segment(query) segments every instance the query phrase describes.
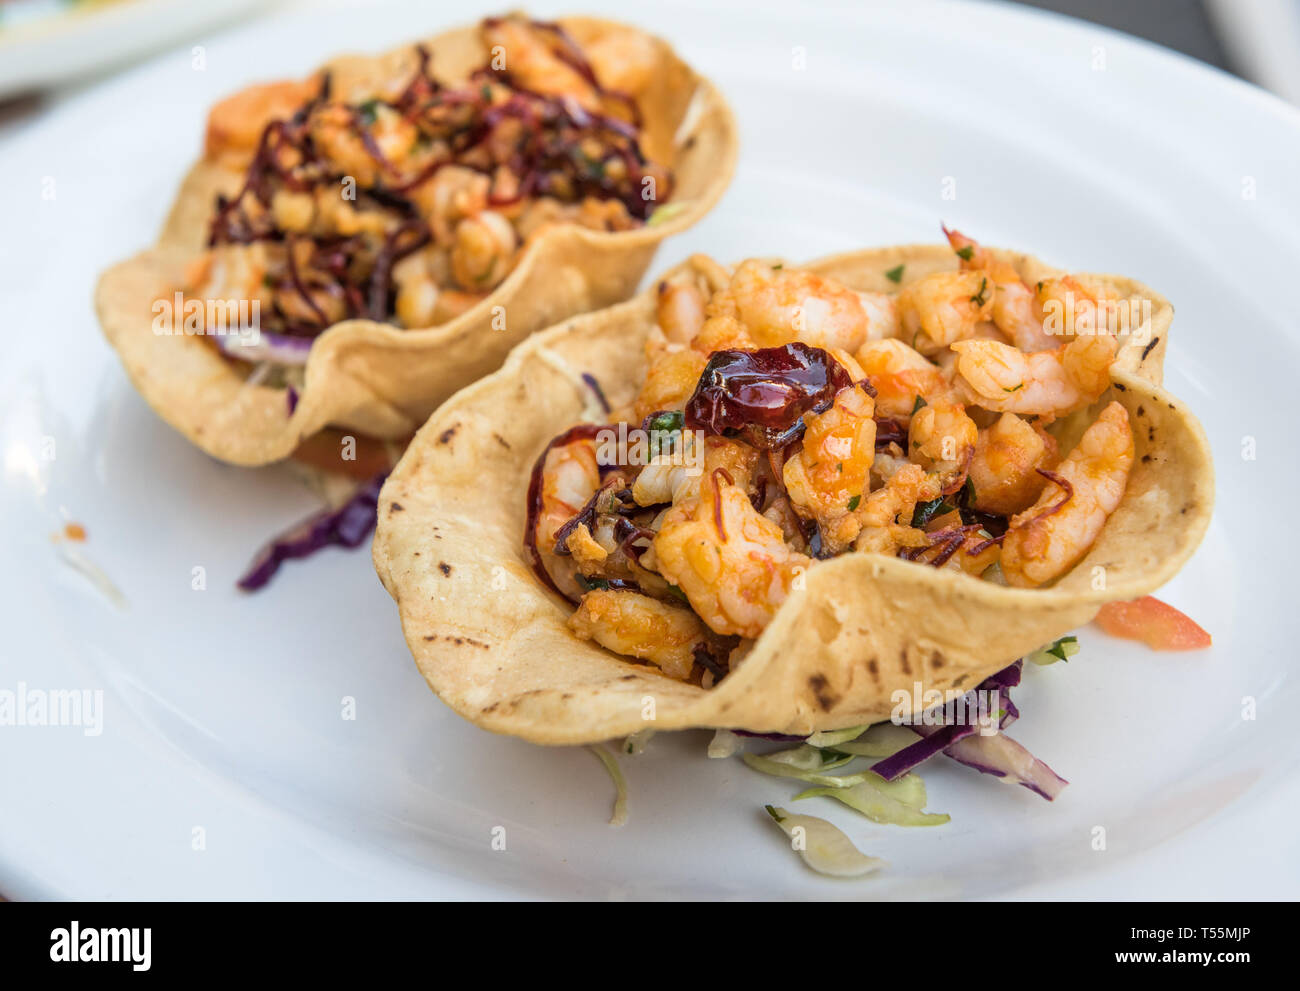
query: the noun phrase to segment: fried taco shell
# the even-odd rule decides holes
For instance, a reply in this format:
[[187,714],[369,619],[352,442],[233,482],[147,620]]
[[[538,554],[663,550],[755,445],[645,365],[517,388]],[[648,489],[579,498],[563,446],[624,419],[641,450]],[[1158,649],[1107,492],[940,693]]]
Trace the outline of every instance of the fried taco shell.
[[[161,417],[207,453],[234,464],[259,465],[286,458],[306,439],[328,424],[382,439],[407,437],[446,398],[466,384],[499,367],[511,348],[534,332],[572,315],[623,301],[634,290],[662,240],[695,224],[716,204],[731,179],[737,155],[737,125],[719,92],[658,39],[651,39],[656,64],[649,87],[639,95],[645,152],[674,171],[674,188],[662,221],[623,232],[604,232],[566,223],[545,228],[527,240],[509,276],[488,296],[451,321],[422,329],[405,329],[360,318],[335,323],[314,341],[305,370],[305,385],[295,405],[286,402],[285,390],[246,382],[246,372],[200,337],[155,334],[151,306],[181,285],[186,263],[205,247],[214,199],[240,190],[244,170],[207,157],[191,168],[155,246],[105,271],[96,291],[96,309],[105,333],[138,390]],[[488,57],[477,27],[448,32],[423,42],[431,55],[432,74],[442,81],[456,81]],[[413,44],[377,57],[346,56],[324,66],[336,79],[403,78],[418,69]],[[631,28],[606,21],[575,17],[559,22],[580,45]]]
[[[1051,586],[1023,590],[878,554],[849,553],[814,565],[730,675],[710,690],[669,678],[576,637],[566,624],[574,607],[541,584],[524,555],[525,495],[533,462],[554,434],[594,412],[581,373],[594,375],[616,407],[634,395],[644,374],[641,348],[657,317],[654,292],[549,329],[517,347],[501,370],[465,389],[441,407],[419,432],[381,492],[374,558],[379,575],[398,605],[406,638],[421,672],[444,703],[483,728],[545,744],[578,744],[656,728],[721,727],[799,735],[888,719],[895,706],[894,691],[968,690],[1012,661],[1091,620],[1104,602],[1141,597],[1171,579],[1196,548],[1208,524],[1213,502],[1213,470],[1205,434],[1185,405],[1158,387],[1173,308],[1162,297],[1135,281],[1113,276],[1093,276],[1124,296],[1150,300],[1149,326],[1136,329],[1112,369],[1112,385],[1090,413],[1115,399],[1129,411],[1137,453],[1124,498],[1083,560]],[[847,253],[800,267],[860,290],[895,290],[883,273],[904,265],[903,285],[930,272],[954,268],[957,260],[946,246],[910,246]],[[1060,274],[1026,255],[1000,251],[1028,281]]]

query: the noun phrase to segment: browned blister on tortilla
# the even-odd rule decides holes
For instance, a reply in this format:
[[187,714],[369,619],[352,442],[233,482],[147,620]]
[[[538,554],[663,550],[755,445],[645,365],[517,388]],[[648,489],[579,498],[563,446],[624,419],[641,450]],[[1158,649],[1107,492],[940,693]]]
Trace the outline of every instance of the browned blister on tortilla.
[[[1136,281],[1112,276],[1087,276],[1138,302],[1149,300],[1148,319],[1123,343],[1108,390],[1083,420],[1114,399],[1128,409],[1137,453],[1124,498],[1083,560],[1051,586],[1031,589],[1011,588],[948,570],[875,554],[849,553],[814,565],[732,672],[710,690],[669,678],[576,637],[566,623],[574,607],[541,585],[521,548],[530,468],[549,440],[591,407],[581,373],[595,375],[616,407],[634,397],[644,374],[643,346],[657,316],[654,293],[559,325],[519,346],[501,370],[455,395],[422,428],[381,492],[374,558],[378,573],[398,605],[404,632],[419,668],[440,698],[466,718],[487,729],[547,744],[582,744],[648,729],[723,727],[798,735],[889,719],[897,692],[967,690],[1016,659],[1090,620],[1104,602],[1143,596],[1171,578],[1195,550],[1208,526],[1213,500],[1213,468],[1204,431],[1185,405],[1158,386],[1173,309],[1165,299]],[[803,266],[859,290],[896,291],[884,273],[904,265],[902,284],[957,264],[948,247],[909,246],[848,253]],[[1000,251],[1029,282],[1060,273],[1027,256]]]
[[[153,301],[169,298],[182,283],[185,265],[205,247],[215,197],[239,191],[244,167],[204,158],[187,175],[156,246],[105,271],[96,290],[96,307],[103,329],[139,392],[165,420],[210,455],[241,465],[260,465],[288,457],[303,439],[330,425],[384,439],[405,438],[457,389],[498,368],[512,347],[537,331],[569,316],[623,301],[633,292],[661,241],[695,224],[716,204],[732,177],[738,148],[735,122],[721,94],[658,39],[651,39],[656,64],[638,100],[643,119],[640,137],[647,156],[673,170],[674,186],[663,221],[622,232],[598,231],[567,223],[546,227],[527,240],[509,276],[485,298],[452,321],[423,329],[405,329],[360,318],[336,323],[315,340],[305,371],[305,385],[291,414],[283,388],[246,383],[247,371],[199,337],[155,334]],[[476,26],[424,40],[436,79],[454,84],[489,57]],[[337,90],[368,78],[403,79],[418,69],[414,44],[377,57],[347,56],[327,64]],[[581,46],[633,28],[589,18],[570,18],[559,22]]]

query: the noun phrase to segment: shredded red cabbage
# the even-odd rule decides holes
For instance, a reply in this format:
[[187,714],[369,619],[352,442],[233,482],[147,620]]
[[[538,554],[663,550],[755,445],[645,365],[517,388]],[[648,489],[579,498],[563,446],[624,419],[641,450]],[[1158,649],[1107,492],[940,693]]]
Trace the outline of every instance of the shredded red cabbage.
[[612,408],[597,378],[590,373],[585,372],[580,376],[584,382],[592,391],[605,414],[609,414]]
[[[1020,684],[1023,662],[1019,660],[987,678],[961,700],[961,706],[954,702],[943,708],[943,723],[913,723],[907,725],[922,739],[873,765],[871,770],[887,780],[894,780],[940,752],[959,762],[982,772],[1009,779],[1052,801],[1068,783],[1047,765],[1002,732],[1020,715],[1010,696],[1010,689]],[[987,699],[991,693],[996,695],[998,731],[991,735],[980,734],[980,721],[989,715]]]
[[979,728],[975,723],[953,723],[938,725],[909,724],[909,728],[921,736],[918,741],[873,765],[871,770],[886,780],[891,781],[910,771],[922,763],[961,740],[977,732]]
[[338,509],[328,510],[315,514],[269,543],[258,552],[247,570],[236,582],[243,591],[255,591],[267,585],[285,560],[307,557],[328,546],[359,547],[376,527],[378,494],[389,472],[385,471],[359,487],[352,497]]
[[884,417],[875,417],[876,427],[875,450],[880,451],[888,448],[890,444],[896,444],[905,452],[908,448],[908,440],[909,428],[896,420]]
[[1069,782],[1058,775],[1044,762],[1034,757],[1025,747],[1001,732],[991,736],[971,735],[944,751],[946,756],[981,772],[1010,780],[1038,794],[1049,801],[1054,799]]

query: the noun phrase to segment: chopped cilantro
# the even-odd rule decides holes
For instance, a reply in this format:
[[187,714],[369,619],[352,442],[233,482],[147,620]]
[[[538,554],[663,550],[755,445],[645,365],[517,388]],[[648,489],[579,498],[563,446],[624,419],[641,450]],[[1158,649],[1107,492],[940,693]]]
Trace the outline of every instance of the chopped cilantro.
[[675,446],[676,441],[674,435],[679,435],[684,425],[684,415],[682,411],[666,411],[658,414],[651,419],[649,425],[651,434],[650,441],[650,454],[652,458],[657,457],[666,450],[672,450]]
[[890,281],[896,284],[900,283],[904,272],[905,266],[903,263],[891,269],[887,270],[884,274]]
[[970,261],[973,256],[973,245],[967,245],[959,249],[955,249],[957,255],[964,261]]
[[1068,658],[1077,652],[1078,648],[1078,641],[1076,636],[1067,636],[1058,639],[1048,648],[1046,652],[1063,660],[1068,662]]
[[927,404],[923,397],[918,394],[911,412],[913,416],[921,409],[925,407]]
[[855,495],[848,501],[848,510],[851,512],[857,509],[860,502],[861,496],[859,495]]
[[926,502],[918,503],[915,508],[911,523],[912,527],[921,527],[935,518],[951,512],[956,508],[947,502],[945,498],[941,496],[933,500]]
[[649,426],[652,431],[669,432],[677,432],[681,430],[684,424],[684,411],[666,411],[658,414],[651,419]]
[[983,306],[987,301],[985,294],[987,286],[987,278],[982,278],[980,287],[976,295],[970,297],[970,301],[974,303],[978,306]]
[[1080,647],[1076,636],[1071,635],[1060,638],[1050,645],[1027,655],[1027,659],[1040,666],[1053,664],[1059,661],[1066,661],[1079,652]]

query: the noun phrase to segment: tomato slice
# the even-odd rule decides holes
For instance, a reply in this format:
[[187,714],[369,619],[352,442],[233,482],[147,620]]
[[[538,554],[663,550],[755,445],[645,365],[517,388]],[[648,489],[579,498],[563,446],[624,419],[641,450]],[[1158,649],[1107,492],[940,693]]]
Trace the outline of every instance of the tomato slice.
[[1146,596],[1129,602],[1111,602],[1102,607],[1095,620],[1104,631],[1112,636],[1140,641],[1155,650],[1187,650],[1204,648],[1213,644],[1210,634],[1181,611],[1151,596]]

